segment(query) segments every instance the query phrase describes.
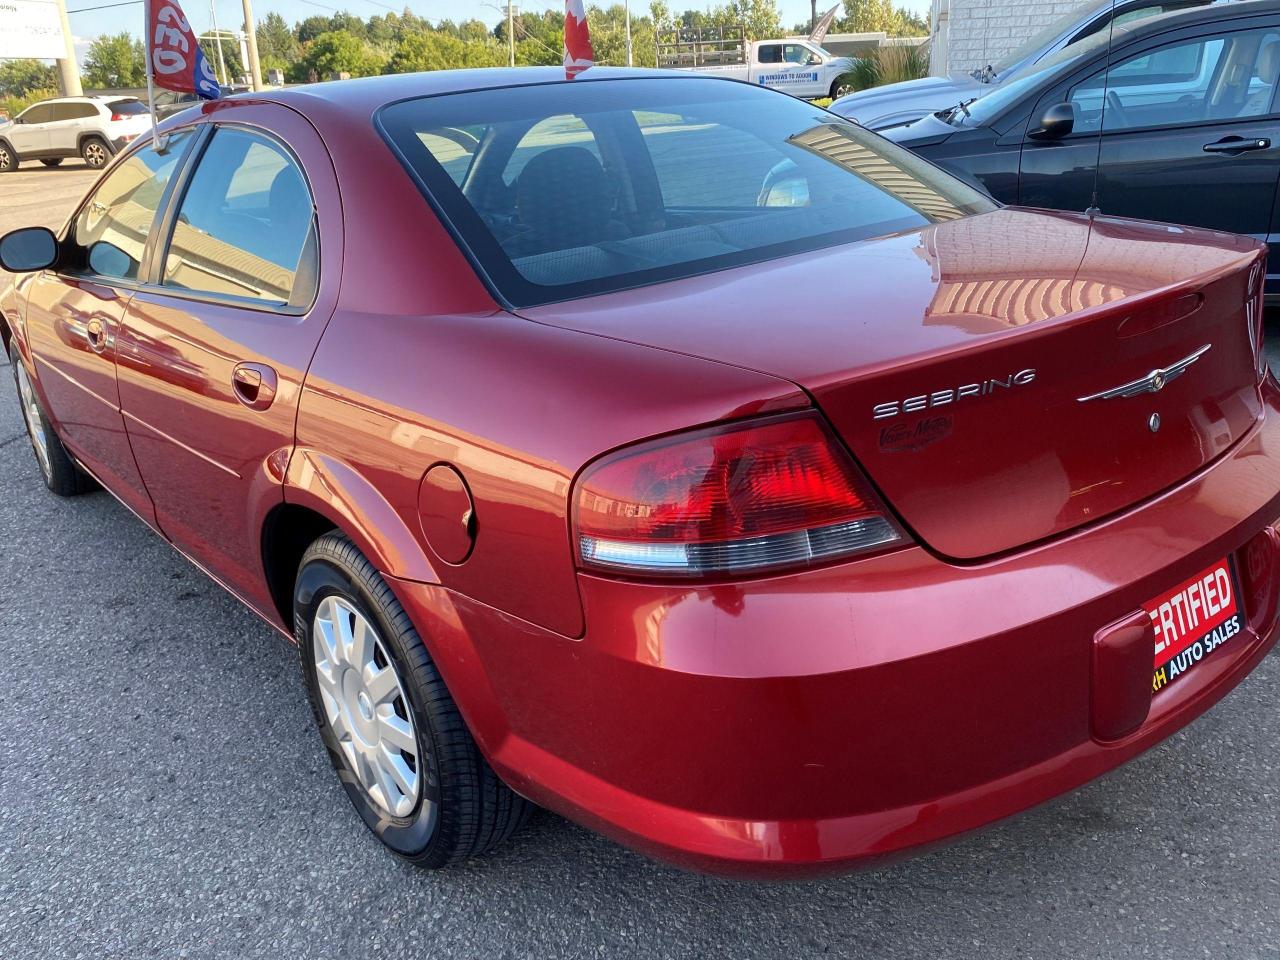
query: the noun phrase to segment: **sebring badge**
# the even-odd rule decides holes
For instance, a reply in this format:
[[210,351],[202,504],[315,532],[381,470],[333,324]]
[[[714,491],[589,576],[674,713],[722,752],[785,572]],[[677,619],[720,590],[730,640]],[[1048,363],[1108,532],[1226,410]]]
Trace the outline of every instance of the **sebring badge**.
[[878,420],[905,414],[915,413],[970,398],[989,396],[998,391],[1029,385],[1035,381],[1037,374],[1036,368],[1028,368],[1001,378],[993,378],[949,388],[940,389],[901,400],[878,404],[873,407],[873,419]]
[[1125,384],[1094,394],[1078,398],[1078,403],[1101,399],[1127,398],[1149,393],[1158,393],[1170,382],[1180,376],[1201,357],[1211,349],[1212,344],[1206,344],[1188,356],[1164,368],[1155,369],[1145,376]]

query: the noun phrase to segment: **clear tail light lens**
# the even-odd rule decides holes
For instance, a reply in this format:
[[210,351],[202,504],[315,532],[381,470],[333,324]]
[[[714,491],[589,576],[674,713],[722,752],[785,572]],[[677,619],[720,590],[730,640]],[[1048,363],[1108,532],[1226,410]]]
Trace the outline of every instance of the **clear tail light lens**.
[[618,572],[682,576],[760,572],[887,549],[907,539],[847,454],[816,415],[808,414],[706,429],[626,449],[594,463],[580,476],[575,491],[575,529],[581,562],[585,567]]

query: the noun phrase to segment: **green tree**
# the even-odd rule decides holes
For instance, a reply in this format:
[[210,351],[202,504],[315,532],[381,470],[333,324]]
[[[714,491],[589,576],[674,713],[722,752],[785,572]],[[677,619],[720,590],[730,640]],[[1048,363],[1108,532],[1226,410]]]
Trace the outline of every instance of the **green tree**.
[[100,88],[125,88],[146,86],[145,56],[142,42],[133,38],[128,32],[99,36],[91,42],[84,62],[83,75],[86,86]]
[[491,40],[476,42],[467,42],[443,32],[431,31],[411,34],[402,39],[386,68],[386,73],[398,73],[476,67],[498,66],[506,62],[506,51]]
[[296,25],[295,32],[296,39],[301,43],[305,44],[328,32],[332,29],[329,18],[322,15],[313,15],[305,19]]
[[293,31],[281,15],[272,11],[259,22],[256,31],[261,66],[264,72],[273,69],[286,69],[300,56],[300,45]]
[[843,0],[844,16],[836,21],[832,32],[884,32],[890,36],[928,36],[929,30],[927,21],[906,9],[894,6],[890,0]]
[[321,80],[329,79],[333,73],[345,72],[354,77],[375,75],[381,72],[386,60],[374,50],[368,42],[347,32],[332,31],[321,34],[305,46],[302,56],[293,66],[291,80],[305,82],[313,78]]
[[23,97],[35,90],[57,89],[58,81],[57,71],[54,66],[32,59],[0,60],[0,95],[7,97]]

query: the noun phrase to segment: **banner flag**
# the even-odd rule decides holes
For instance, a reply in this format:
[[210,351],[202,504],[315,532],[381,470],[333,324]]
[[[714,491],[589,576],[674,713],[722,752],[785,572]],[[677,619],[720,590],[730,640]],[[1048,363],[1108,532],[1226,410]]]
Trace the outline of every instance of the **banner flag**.
[[566,0],[566,6],[564,26],[564,63],[567,79],[572,79],[585,70],[594,65],[594,54],[590,39],[588,25],[583,0]]
[[146,44],[148,76],[156,86],[178,92],[191,93],[208,100],[220,98],[221,91],[213,72],[177,0],[147,0]]
[[811,43],[821,46],[834,22],[836,13],[839,8],[839,3],[825,13],[818,21],[808,39]]

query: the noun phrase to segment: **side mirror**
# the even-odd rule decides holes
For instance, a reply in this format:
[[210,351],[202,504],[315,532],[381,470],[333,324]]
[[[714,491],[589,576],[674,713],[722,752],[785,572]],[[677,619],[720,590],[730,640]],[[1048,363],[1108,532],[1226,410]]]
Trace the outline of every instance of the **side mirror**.
[[1070,134],[1073,130],[1075,118],[1075,109],[1073,104],[1069,102],[1062,102],[1051,106],[1046,110],[1041,120],[1039,128],[1028,132],[1027,136],[1032,139],[1041,140],[1060,140]]
[[44,227],[31,227],[14,230],[0,238],[0,267],[12,273],[32,272],[46,269],[54,265],[58,258],[58,241],[52,231]]

